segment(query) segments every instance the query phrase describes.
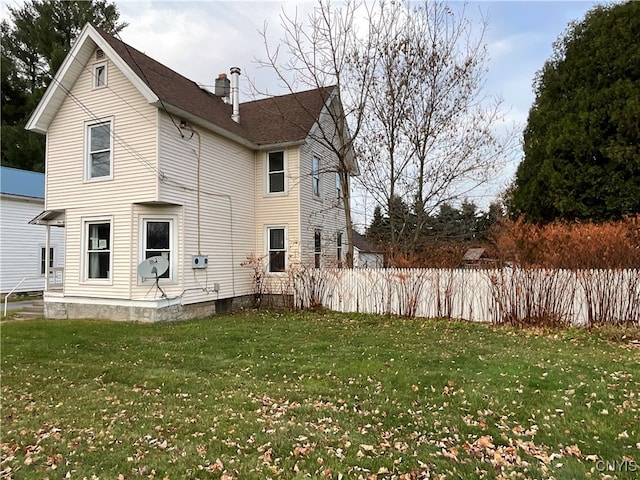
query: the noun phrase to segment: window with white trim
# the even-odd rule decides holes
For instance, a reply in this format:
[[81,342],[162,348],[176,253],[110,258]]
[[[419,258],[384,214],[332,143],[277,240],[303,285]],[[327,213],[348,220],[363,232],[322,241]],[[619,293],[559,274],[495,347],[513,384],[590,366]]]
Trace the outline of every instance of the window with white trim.
[[315,155],[312,159],[312,187],[314,196],[320,197],[320,161]]
[[112,174],[112,120],[102,121],[102,122],[87,124],[86,129],[86,179],[110,178]]
[[172,219],[153,219],[149,218],[143,220],[143,257],[146,259],[157,256],[163,256],[169,263],[169,268],[158,278],[171,278],[172,264],[171,265],[172,239]]
[[315,268],[320,268],[321,264],[322,248],[322,239],[321,241],[322,233],[320,229],[316,229],[314,233],[314,264]]
[[339,172],[335,173],[336,193],[336,198],[338,205],[341,201],[342,197],[342,188],[341,183],[340,176]]
[[89,280],[100,279],[110,279],[111,263],[111,245],[112,241],[111,220],[85,221],[85,279]]
[[107,62],[102,62],[93,65],[93,76],[92,74],[93,82],[93,87],[94,89],[106,87],[107,85]]
[[343,246],[342,242],[343,240],[343,236],[342,232],[338,232],[336,236],[336,256],[338,263],[339,266],[341,266],[342,260],[342,254]]
[[268,152],[267,157],[267,193],[285,193],[285,158],[284,151],[276,151],[274,152]]
[[[40,275],[44,275],[47,273],[46,262],[46,247],[40,247]],[[55,252],[54,247],[50,247],[49,252],[50,250],[49,263],[49,268],[53,268],[54,264]]]
[[286,268],[286,229],[283,227],[267,227],[268,272],[284,272]]

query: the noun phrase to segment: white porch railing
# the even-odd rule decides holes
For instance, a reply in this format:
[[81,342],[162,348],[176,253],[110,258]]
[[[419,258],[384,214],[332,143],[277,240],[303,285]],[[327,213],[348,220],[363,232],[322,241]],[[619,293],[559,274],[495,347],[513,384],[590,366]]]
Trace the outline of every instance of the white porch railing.
[[64,267],[50,267],[48,274],[48,290],[62,290],[63,286]]

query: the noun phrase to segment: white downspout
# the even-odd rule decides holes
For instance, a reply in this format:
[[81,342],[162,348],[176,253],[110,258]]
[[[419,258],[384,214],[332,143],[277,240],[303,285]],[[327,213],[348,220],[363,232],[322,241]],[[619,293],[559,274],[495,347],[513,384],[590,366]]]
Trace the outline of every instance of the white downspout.
[[231,89],[232,115],[232,120],[238,123],[240,122],[239,101],[239,77],[241,71],[239,67],[231,67],[230,71],[231,75]]

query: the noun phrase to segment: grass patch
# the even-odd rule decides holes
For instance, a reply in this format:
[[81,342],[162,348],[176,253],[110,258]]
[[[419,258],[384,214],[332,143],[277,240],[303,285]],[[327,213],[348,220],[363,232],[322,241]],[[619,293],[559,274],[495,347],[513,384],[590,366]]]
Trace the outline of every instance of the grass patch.
[[636,344],[580,330],[523,330],[466,322],[404,319],[330,313],[250,313],[177,323],[143,324],[90,321],[44,321],[10,322],[2,324],[2,476],[8,478],[198,478],[253,479],[276,478],[531,478],[637,478],[640,471],[640,354]]

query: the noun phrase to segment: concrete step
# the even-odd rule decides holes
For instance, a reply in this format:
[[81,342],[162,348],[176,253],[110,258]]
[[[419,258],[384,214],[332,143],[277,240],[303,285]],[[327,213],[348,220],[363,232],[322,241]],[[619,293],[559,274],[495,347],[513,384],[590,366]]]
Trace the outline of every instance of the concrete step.
[[34,300],[31,305],[27,305],[20,311],[15,314],[14,318],[19,320],[21,319],[25,319],[44,318],[44,302],[41,300]]

